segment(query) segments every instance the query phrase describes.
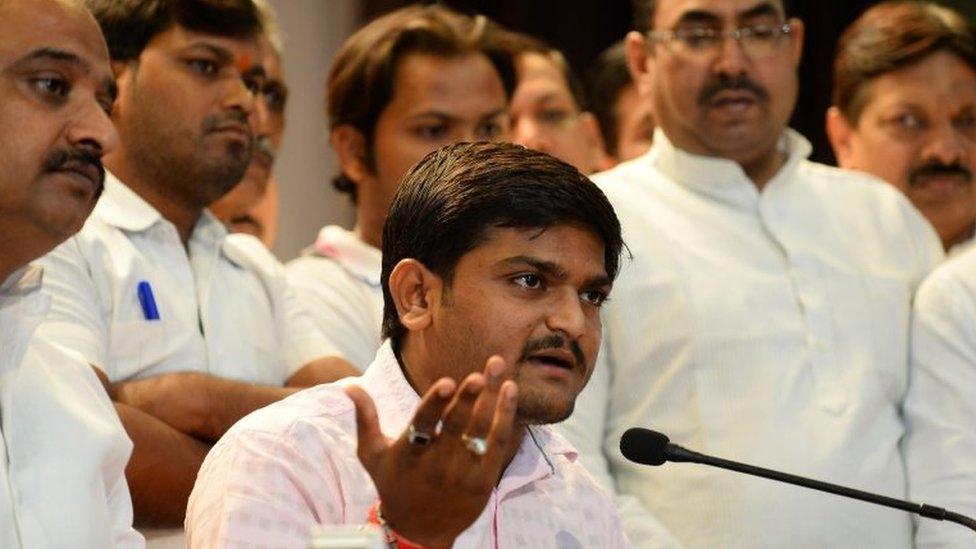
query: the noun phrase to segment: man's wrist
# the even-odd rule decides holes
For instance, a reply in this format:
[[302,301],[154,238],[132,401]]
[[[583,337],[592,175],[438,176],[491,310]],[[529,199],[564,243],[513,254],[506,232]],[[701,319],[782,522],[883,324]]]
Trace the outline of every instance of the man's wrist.
[[433,546],[422,545],[405,537],[394,529],[388,524],[383,516],[381,508],[381,503],[378,499],[369,509],[368,522],[381,528],[386,542],[392,549],[433,549]]

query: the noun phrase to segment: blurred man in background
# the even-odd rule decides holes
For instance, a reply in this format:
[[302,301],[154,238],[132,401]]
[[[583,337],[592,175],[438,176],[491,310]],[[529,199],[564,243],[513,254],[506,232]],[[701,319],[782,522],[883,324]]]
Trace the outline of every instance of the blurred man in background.
[[[913,527],[907,514],[705,467],[677,466],[663,473],[626,460],[619,451],[620,436],[631,426],[655,426],[680,444],[712,454],[905,498],[905,466],[899,446],[905,431],[900,408],[907,383],[910,304],[915,287],[943,255],[933,229],[901,193],[870,176],[809,162],[811,143],[787,126],[796,103],[804,29],[779,0],[646,0],[635,3],[638,30],[627,35],[628,60],[639,89],[647,89],[658,124],[651,150],[641,161],[624,163],[596,178],[619,214],[633,260],[621,269],[612,301],[603,308],[606,350],[566,429],[592,472],[621,493],[635,498],[687,548],[866,547],[911,548]],[[649,519],[620,507],[632,541],[653,546],[655,538],[645,532]]]
[[285,109],[289,90],[285,84],[282,62],[282,42],[272,8],[263,0],[256,2],[264,21],[265,33],[261,40],[262,64],[265,70],[265,77],[256,100],[252,120],[252,129],[254,137],[254,149],[251,162],[241,182],[209,207],[210,211],[228,226],[231,231],[251,234],[263,242],[269,249],[273,247],[277,231],[278,205],[278,195],[277,182],[273,173],[274,161],[281,146],[285,124]]
[[89,4],[106,37],[119,90],[113,118],[120,135],[120,146],[106,157],[106,191],[82,231],[44,258],[45,284],[54,297],[52,309],[38,333],[76,349],[108,379],[111,396],[135,447],[127,471],[137,523],[142,526],[180,526],[195,475],[210,446],[242,415],[293,393],[299,387],[332,380],[356,371],[340,360],[334,347],[319,333],[288,285],[281,264],[254,237],[232,234],[205,209],[239,182],[251,162],[253,148],[252,117],[265,74],[261,61],[262,17],[251,0],[90,0]]
[[842,34],[835,61],[834,104],[827,113],[827,133],[840,166],[868,172],[884,179],[906,194],[935,228],[946,250],[955,253],[972,241],[976,227],[976,188],[973,178],[976,167],[976,38],[973,27],[961,14],[931,2],[886,2],[869,9]]
[[513,142],[550,154],[572,165],[584,173],[590,174],[610,167],[611,163],[604,149],[603,139],[595,116],[585,110],[587,105],[584,89],[561,52],[530,36],[500,29],[496,34],[497,40],[512,55],[516,69],[517,85],[509,107]]
[[287,264],[288,273],[302,300],[312,312],[318,327],[340,345],[343,355],[360,368],[365,368],[372,360],[381,342],[380,329],[383,303],[380,277],[382,228],[391,199],[406,171],[426,154],[446,144],[464,141],[494,141],[508,138],[508,99],[513,88],[514,72],[510,58],[490,41],[493,24],[483,17],[467,17],[440,5],[406,7],[374,20],[353,34],[343,45],[333,63],[326,88],[332,147],[338,157],[342,173],[333,181],[337,188],[351,196],[356,206],[356,222],[352,232],[335,225],[325,226],[305,255]]
[[590,110],[597,118],[607,153],[614,164],[632,159],[645,153],[652,143],[655,124],[650,101],[642,100],[630,72],[627,62],[624,42],[620,41],[603,51],[586,74],[586,81]]

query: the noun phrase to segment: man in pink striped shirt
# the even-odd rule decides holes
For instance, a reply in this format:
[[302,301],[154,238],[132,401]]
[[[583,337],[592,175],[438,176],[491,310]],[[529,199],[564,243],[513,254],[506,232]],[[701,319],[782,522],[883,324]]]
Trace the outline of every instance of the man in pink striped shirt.
[[207,457],[190,500],[186,523],[191,547],[307,546],[312,525],[379,523],[394,547],[628,547],[612,503],[576,460],[576,451],[547,425],[567,418],[591,373],[601,337],[600,309],[616,276],[622,242],[617,217],[601,192],[575,169],[547,155],[513,145],[481,143],[448,146],[428,156],[407,175],[394,200],[383,233],[384,335],[387,339],[363,376],[312,388],[248,416],[231,429]]

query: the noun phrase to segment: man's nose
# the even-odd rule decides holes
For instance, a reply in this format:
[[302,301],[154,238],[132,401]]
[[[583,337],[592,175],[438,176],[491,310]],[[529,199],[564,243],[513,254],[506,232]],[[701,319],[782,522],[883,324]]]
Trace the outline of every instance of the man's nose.
[[550,330],[564,333],[571,341],[575,341],[584,335],[587,323],[586,313],[583,309],[583,304],[579,296],[575,291],[568,290],[555,299],[547,321],[547,326]]
[[110,117],[96,100],[86,100],[84,105],[80,106],[76,115],[71,120],[67,128],[67,139],[73,147],[86,148],[100,156],[112,151],[119,145],[119,137],[115,126]]
[[966,151],[964,144],[964,138],[953,126],[950,122],[938,125],[933,132],[931,141],[927,143],[923,151],[924,157],[928,160],[936,160],[943,164],[947,165],[960,162],[964,159]]
[[512,140],[516,143],[524,146],[530,149],[548,153],[551,146],[548,139],[539,122],[534,119],[530,116],[520,116],[514,121],[512,133]]

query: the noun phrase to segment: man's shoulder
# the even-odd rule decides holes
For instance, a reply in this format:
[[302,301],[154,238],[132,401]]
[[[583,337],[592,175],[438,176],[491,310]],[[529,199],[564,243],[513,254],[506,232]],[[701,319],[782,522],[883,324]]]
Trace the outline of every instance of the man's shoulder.
[[286,398],[255,411],[241,419],[228,431],[227,436],[246,436],[254,434],[263,434],[286,438],[301,437],[313,429],[320,435],[341,437],[351,431],[355,433],[355,411],[352,403],[343,390],[345,382],[334,382],[304,389]]
[[861,197],[868,200],[902,204],[907,201],[903,195],[891,185],[873,175],[860,171],[842,168],[808,160],[803,160],[799,165],[798,170],[801,180],[837,197],[838,194],[844,197]]
[[923,282],[919,290],[920,298],[933,294],[942,294],[962,299],[965,294],[971,302],[976,303],[976,248],[972,248],[964,252],[950,258],[936,268]]

